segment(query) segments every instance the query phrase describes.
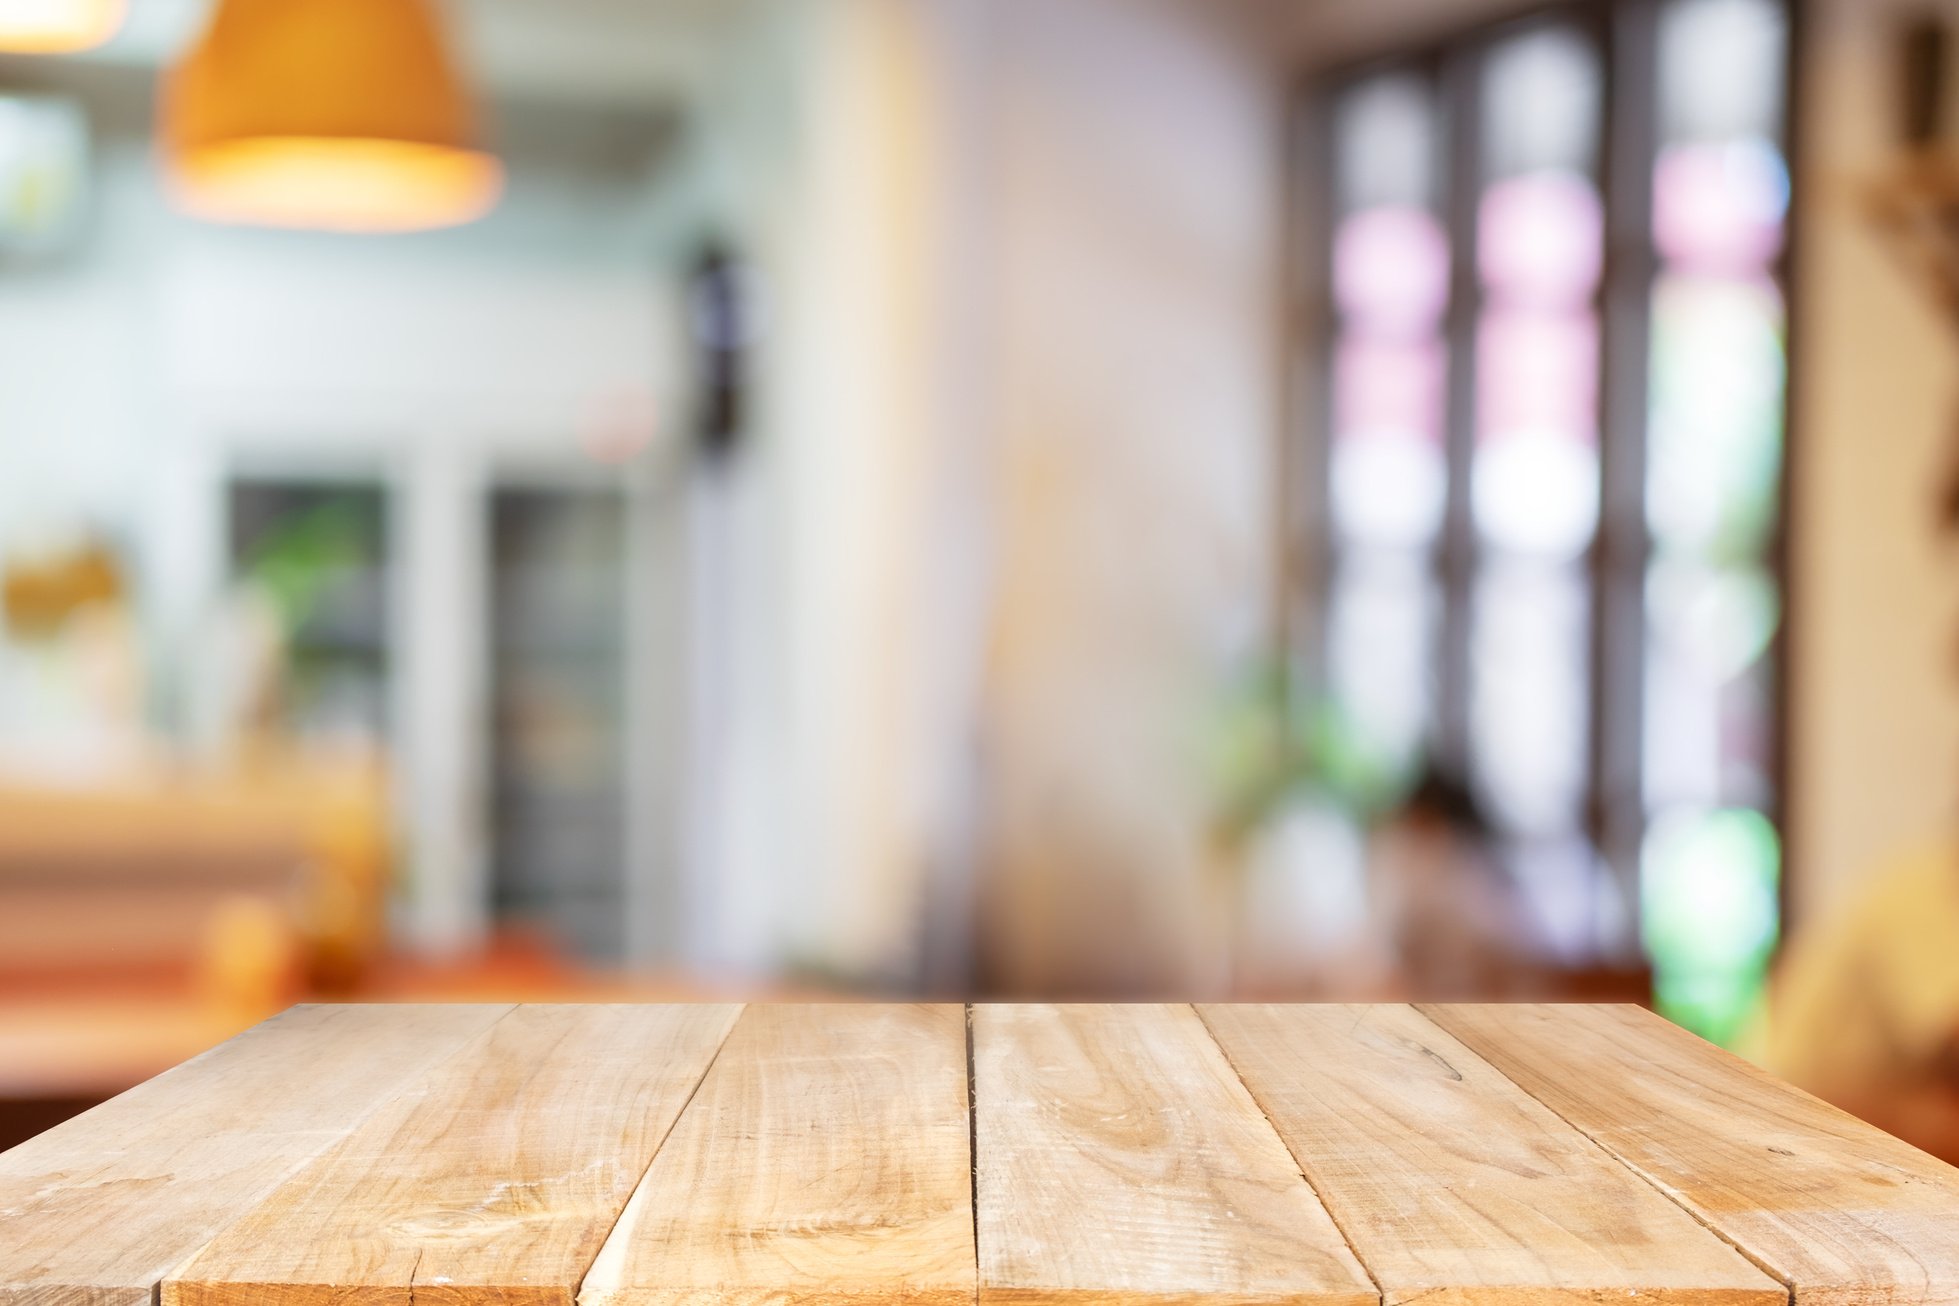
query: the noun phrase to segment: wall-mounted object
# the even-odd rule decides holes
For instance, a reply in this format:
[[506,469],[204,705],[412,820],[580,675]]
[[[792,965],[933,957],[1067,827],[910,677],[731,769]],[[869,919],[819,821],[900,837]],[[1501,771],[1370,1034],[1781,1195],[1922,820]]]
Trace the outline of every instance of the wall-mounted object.
[[1930,13],[1900,27],[1896,42],[1899,141],[1895,156],[1870,186],[1867,203],[1873,224],[1918,286],[1923,286],[1949,320],[1959,325],[1959,152],[1945,130],[1945,106],[1949,73],[1951,36],[1949,24]]
[[70,53],[94,48],[109,40],[120,30],[127,15],[127,0],[0,0],[0,52],[36,54]]
[[699,449],[711,459],[720,460],[730,456],[740,441],[747,417],[749,363],[756,332],[756,307],[752,278],[733,253],[720,240],[711,238],[702,244],[689,271],[687,288],[690,332],[696,347],[696,373],[700,378],[696,438]]
[[173,198],[186,213],[213,221],[354,233],[408,232],[458,225],[485,215],[498,199],[504,177],[498,160],[481,148],[474,102],[451,57],[438,16],[428,0],[223,0],[205,34],[164,81],[160,114],[163,149]]
[[1941,128],[1950,50],[1950,37],[1946,25],[1938,19],[1928,16],[1907,25],[1900,38],[1902,104],[1901,125],[1906,145],[1915,148],[1924,147],[1934,142]]
[[79,104],[53,97],[0,94],[0,260],[43,256],[59,252],[77,236],[85,209],[88,186],[89,129]]

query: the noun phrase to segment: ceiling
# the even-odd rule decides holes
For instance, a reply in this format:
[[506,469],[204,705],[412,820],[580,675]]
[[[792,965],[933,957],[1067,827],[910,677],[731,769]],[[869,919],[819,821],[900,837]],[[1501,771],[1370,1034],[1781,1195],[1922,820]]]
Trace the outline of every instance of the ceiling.
[[1542,0],[1365,0],[1244,0],[1245,9],[1262,28],[1267,45],[1298,72],[1310,72],[1403,51],[1466,29],[1542,7]]
[[[629,108],[664,106],[687,94],[711,65],[718,46],[755,6],[754,0],[443,0],[456,30],[457,45],[472,72],[494,96]],[[76,59],[96,63],[149,69],[168,63],[201,28],[213,0],[132,0],[127,27],[111,44]]]
[[[769,0],[437,0],[454,24],[458,45],[472,74],[497,98],[631,109],[670,107],[690,94],[708,74],[721,47]],[[1264,55],[1297,70],[1344,62],[1527,6],[1532,0],[1240,0],[1172,0],[1203,9],[1212,18],[1241,29]],[[130,0],[131,17],[123,33],[105,48],[78,59],[152,70],[168,62],[200,29],[214,0]]]
[[[453,22],[456,42],[470,74],[504,119],[556,106],[566,110],[671,118],[711,75],[731,42],[772,0],[436,0]],[[1535,0],[1181,0],[1166,2],[1191,6],[1227,29],[1235,29],[1262,58],[1294,73],[1344,63],[1527,6]],[[0,60],[0,74],[25,84],[63,80],[49,64],[64,65],[75,74],[151,73],[169,63],[200,30],[215,0],[130,0],[130,18],[123,33],[103,49],[80,56],[40,61],[49,77],[31,72],[23,79],[20,60]]]

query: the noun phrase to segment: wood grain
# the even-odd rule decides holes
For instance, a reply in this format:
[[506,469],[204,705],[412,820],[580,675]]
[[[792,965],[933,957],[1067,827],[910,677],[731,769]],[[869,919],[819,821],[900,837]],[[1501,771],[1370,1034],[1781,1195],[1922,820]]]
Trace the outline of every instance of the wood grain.
[[485,1302],[567,1306],[643,1172],[704,1075],[740,1010],[732,1006],[521,1006],[323,1154],[163,1283],[162,1306],[314,1306],[318,1304]]
[[1326,1306],[1373,1306],[1379,1296],[1280,1140],[1189,1006],[991,1006],[973,1009],[980,1298],[982,1303],[1316,1303]]
[[656,1158],[584,1285],[582,1306],[655,1303],[706,1306],[901,1301],[915,1306],[971,1306],[975,1288],[964,1010],[957,1006],[769,1006],[749,1006],[670,1139]]
[[973,1306],[1369,1306],[1435,1298],[1434,1306],[1595,1306],[1638,1297],[1653,1306],[1789,1306],[1875,1306],[1959,1306],[1959,1173],[1637,1009],[1520,1007],[976,1007],[971,1037],[975,1112],[968,1114],[966,1013],[959,1006],[299,1008],[0,1158],[0,1306],[361,1306],[491,1302],[531,1306]]
[[1467,1006],[1424,1009],[1434,1020],[1792,1287],[1796,1306],[1862,1306],[1959,1302],[1959,1171],[1643,1011],[1633,1007]]
[[512,1009],[502,1005],[463,1007],[298,1007],[0,1156],[0,1306],[150,1306],[159,1280],[317,1154],[333,1145],[410,1082],[487,1030]]
[[1422,1298],[1438,1306],[1594,1302],[1623,1297],[1706,1306],[1779,1306],[1787,1291],[1421,1014],[1405,1006],[1204,1006],[1202,1016],[1392,1306]]

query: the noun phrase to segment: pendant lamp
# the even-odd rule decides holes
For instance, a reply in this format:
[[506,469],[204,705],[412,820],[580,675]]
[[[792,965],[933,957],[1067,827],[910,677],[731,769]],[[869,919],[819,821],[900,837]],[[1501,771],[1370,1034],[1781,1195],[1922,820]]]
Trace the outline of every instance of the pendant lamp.
[[67,53],[90,49],[107,41],[119,31],[126,15],[127,0],[0,0],[0,52],[42,54]]
[[502,188],[502,166],[479,147],[475,109],[446,48],[438,17],[428,0],[222,0],[207,31],[164,81],[160,114],[163,149],[171,193],[183,211],[212,221],[353,233],[409,232],[457,225],[480,217],[493,206]]

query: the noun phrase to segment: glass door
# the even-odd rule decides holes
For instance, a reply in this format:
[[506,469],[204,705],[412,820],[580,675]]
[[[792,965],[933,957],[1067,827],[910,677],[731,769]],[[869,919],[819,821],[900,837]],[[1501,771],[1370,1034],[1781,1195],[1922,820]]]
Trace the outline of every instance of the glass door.
[[603,489],[505,486],[492,491],[489,519],[490,853],[494,911],[499,924],[534,927],[587,961],[615,961],[624,957],[627,858],[625,788],[626,501],[620,492]]

